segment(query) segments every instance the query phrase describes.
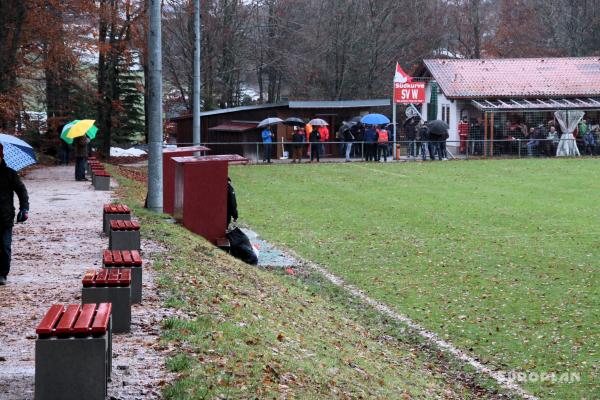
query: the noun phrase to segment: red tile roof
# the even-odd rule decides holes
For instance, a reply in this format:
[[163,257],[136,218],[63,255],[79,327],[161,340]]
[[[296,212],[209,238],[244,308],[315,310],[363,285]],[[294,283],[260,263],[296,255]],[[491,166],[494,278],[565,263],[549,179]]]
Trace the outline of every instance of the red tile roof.
[[596,97],[600,96],[600,58],[588,57],[579,58],[560,58],[480,59],[434,59],[424,60],[424,64],[438,84],[447,98],[537,98]]

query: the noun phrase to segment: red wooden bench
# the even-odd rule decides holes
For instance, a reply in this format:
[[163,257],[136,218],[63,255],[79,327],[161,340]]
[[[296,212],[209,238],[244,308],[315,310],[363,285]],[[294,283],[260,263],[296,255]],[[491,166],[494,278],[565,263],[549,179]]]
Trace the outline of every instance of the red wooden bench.
[[110,175],[103,169],[92,169],[92,183],[96,191],[97,190],[110,190]]
[[105,204],[103,208],[104,212],[104,213],[117,214],[130,214],[131,212],[130,208],[126,205],[118,204]]
[[109,220],[131,220],[131,211],[129,207],[125,205],[119,204],[105,204],[103,208],[103,231],[108,237],[110,229]]
[[111,250],[105,249],[103,252],[103,264],[108,267],[121,267],[142,266],[142,259],[139,251],[135,250]]
[[102,261],[104,268],[112,269],[115,268],[125,268],[131,272],[131,300],[132,304],[137,304],[141,303],[142,295],[142,284],[143,274],[142,265],[143,261],[140,252],[137,250],[114,250],[104,249],[102,256]]
[[108,269],[100,269],[99,271],[91,270],[86,272],[82,280],[83,287],[125,287],[130,285],[131,281],[131,270],[124,268],[112,268]]
[[112,306],[110,303],[102,303],[98,304],[84,304],[83,307],[78,304],[69,305],[65,308],[62,304],[58,304],[52,305],[36,329],[36,333],[42,338],[53,336],[88,336],[92,335],[105,334],[109,328],[109,322]]
[[110,376],[112,361],[112,325],[111,321],[112,303],[74,304],[69,305],[55,304],[51,306],[36,328],[37,336],[35,353],[35,400],[77,399],[104,400],[107,394],[107,382]]
[[139,223],[135,221],[125,220],[111,220],[110,223],[110,229],[114,230],[115,231],[137,231],[141,228]]
[[82,303],[112,303],[112,327],[113,333],[123,333],[130,332],[131,326],[131,268],[106,268],[108,269],[91,270],[87,271],[83,277],[82,282]]

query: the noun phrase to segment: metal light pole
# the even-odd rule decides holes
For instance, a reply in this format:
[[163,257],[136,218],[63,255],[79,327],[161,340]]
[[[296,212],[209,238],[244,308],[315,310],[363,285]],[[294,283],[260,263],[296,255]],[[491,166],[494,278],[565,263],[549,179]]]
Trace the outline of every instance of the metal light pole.
[[200,0],[194,0],[194,60],[193,65],[194,69],[193,76],[193,145],[196,146],[200,145],[201,141],[200,107],[201,95],[201,32],[200,15],[201,11],[200,6]]
[[148,192],[147,201],[148,209],[160,213],[163,209],[162,149],[163,140],[162,97],[162,64],[161,23],[161,0],[150,0],[150,26],[148,38],[149,66],[148,70],[149,76],[148,116],[149,130]]

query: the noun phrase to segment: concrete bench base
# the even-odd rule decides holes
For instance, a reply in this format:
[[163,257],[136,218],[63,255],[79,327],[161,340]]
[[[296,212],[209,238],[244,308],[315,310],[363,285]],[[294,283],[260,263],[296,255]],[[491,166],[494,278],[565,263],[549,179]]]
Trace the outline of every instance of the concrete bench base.
[[102,191],[106,191],[110,190],[110,177],[106,176],[94,176],[93,181],[93,183],[95,190]]
[[110,228],[109,233],[109,250],[141,250],[140,234],[140,230],[134,231],[116,231]]
[[91,303],[103,303],[105,302],[112,303],[112,318],[113,324],[112,329],[113,333],[125,333],[131,331],[131,287],[82,287],[82,304]]
[[35,357],[35,400],[105,400],[107,393],[107,384],[112,366],[112,337],[109,323],[109,331],[100,337],[41,338],[36,340]]
[[131,270],[131,283],[130,294],[131,304],[141,304],[142,300],[142,278],[143,280],[142,268],[141,266],[129,267],[125,267],[121,265],[117,266],[111,266],[105,265],[104,268],[127,268]]
[[113,213],[104,213],[103,220],[103,229],[104,233],[108,236],[110,232],[110,221],[113,220],[125,220],[130,221],[131,219],[131,215],[129,214],[125,214],[119,213],[121,214]]

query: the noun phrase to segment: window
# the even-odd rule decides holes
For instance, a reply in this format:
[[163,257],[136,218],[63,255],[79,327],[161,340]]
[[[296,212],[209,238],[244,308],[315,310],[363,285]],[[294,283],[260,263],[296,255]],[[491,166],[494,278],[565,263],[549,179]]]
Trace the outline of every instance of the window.
[[428,103],[427,112],[427,120],[433,120],[437,119],[437,107],[438,103],[437,100],[438,90],[438,86],[436,82],[435,81],[431,81],[430,87],[431,93],[430,98],[430,102]]
[[446,105],[442,105],[442,115],[441,119],[447,123],[449,126],[450,124],[450,105],[444,104]]

